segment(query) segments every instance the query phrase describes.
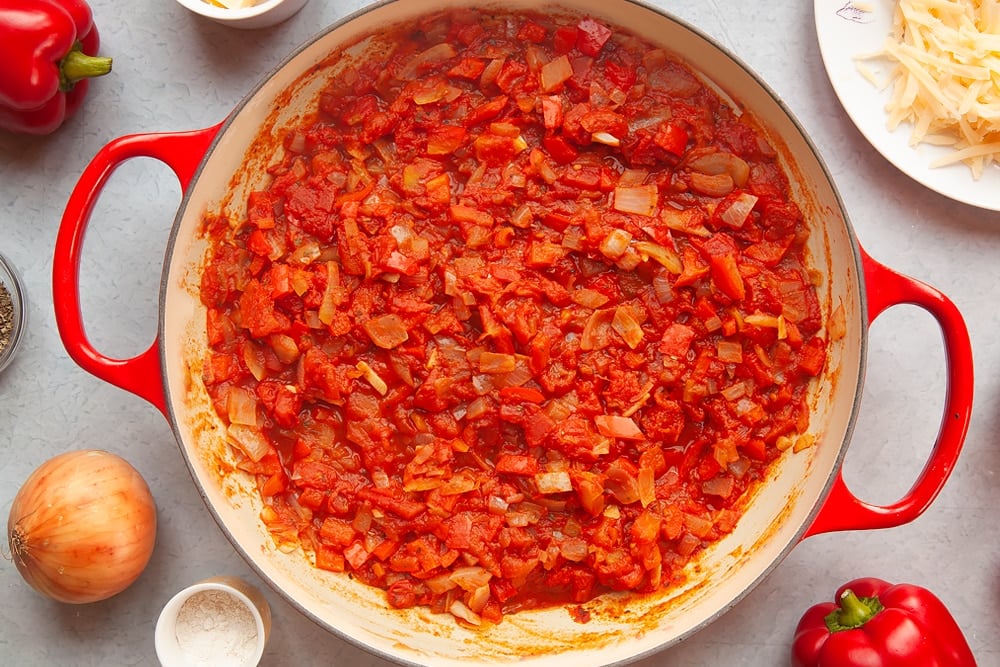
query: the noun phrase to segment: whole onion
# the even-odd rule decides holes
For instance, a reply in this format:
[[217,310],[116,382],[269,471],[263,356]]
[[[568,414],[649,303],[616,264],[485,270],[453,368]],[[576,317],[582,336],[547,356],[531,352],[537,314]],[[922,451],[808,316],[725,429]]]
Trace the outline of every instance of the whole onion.
[[157,520],[155,504],[146,482],[134,467],[117,455],[101,450],[82,450],[64,453],[45,462],[30,475],[14,498],[8,520],[8,538],[12,559],[24,579],[38,592],[60,602],[79,604],[100,601],[119,593],[135,581],[145,568],[154,548]]

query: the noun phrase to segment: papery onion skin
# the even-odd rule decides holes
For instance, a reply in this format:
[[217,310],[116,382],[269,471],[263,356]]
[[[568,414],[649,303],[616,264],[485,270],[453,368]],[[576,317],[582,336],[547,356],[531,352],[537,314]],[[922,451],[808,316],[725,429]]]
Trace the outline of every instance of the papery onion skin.
[[12,559],[25,581],[41,594],[59,602],[81,604],[104,600],[124,590],[136,580],[149,562],[155,543],[157,520],[156,507],[148,486],[139,472],[120,456],[101,450],[79,450],[58,455],[39,466],[27,479],[15,497],[8,517],[8,540]]

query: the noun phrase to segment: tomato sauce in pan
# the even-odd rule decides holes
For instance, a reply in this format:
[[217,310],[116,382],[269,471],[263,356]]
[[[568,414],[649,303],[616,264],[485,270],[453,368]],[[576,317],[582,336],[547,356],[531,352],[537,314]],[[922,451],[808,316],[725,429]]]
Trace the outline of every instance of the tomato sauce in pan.
[[200,285],[210,347],[202,377],[244,471],[254,476],[265,507],[261,517],[280,548],[301,548],[319,568],[343,573],[384,590],[393,607],[423,605],[471,624],[494,623],[519,609],[584,602],[606,591],[650,592],[672,584],[693,555],[734,529],[743,499],[785,448],[810,444],[807,387],[826,365],[821,311],[803,249],[809,232],[774,151],[757,128],[671,55],[589,18],[565,22],[541,15],[464,12],[442,14],[395,32],[391,54],[343,70],[324,88],[313,120],[289,132],[268,186],[248,196],[245,218],[206,217],[203,234],[213,243]]

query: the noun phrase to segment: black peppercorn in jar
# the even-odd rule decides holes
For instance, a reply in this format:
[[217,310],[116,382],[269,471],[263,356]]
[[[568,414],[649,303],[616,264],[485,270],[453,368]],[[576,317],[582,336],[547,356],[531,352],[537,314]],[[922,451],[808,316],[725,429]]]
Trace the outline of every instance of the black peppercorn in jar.
[[0,253],[0,373],[6,368],[12,360],[26,328],[27,306],[24,292],[20,277],[13,265]]

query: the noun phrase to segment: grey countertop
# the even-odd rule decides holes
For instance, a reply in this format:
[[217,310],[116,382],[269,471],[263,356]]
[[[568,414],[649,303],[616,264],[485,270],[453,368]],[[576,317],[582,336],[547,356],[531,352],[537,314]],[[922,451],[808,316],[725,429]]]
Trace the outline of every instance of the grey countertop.
[[[41,598],[24,583],[9,559],[0,560],[0,665],[156,665],[152,631],[160,608],[178,589],[208,576],[234,573],[263,588],[273,607],[274,631],[262,665],[388,665],[320,628],[262,583],[234,550],[203,505],[164,417],[145,401],[92,377],[70,360],[59,339],[52,307],[52,252],[62,210],[85,165],[110,139],[130,133],[201,128],[219,122],[262,77],[320,28],[363,5],[362,0],[312,1],[296,16],[275,28],[250,32],[229,29],[196,17],[170,0],[91,1],[103,40],[102,53],[115,57],[114,73],[93,83],[85,108],[53,137],[31,138],[0,134],[0,249],[23,273],[30,301],[30,332],[16,360],[0,377],[0,511],[5,515],[20,484],[44,459],[72,448],[105,448],[127,457],[147,478],[159,507],[158,545],[147,569],[133,587],[105,602],[67,607]],[[953,611],[981,665],[1000,665],[1000,594],[998,444],[1000,397],[1000,314],[999,299],[1000,215],[959,204],[915,184],[874,151],[849,121],[825,76],[816,41],[812,2],[732,3],[719,0],[660,0],[657,4],[701,29],[744,60],[776,91],[815,141],[835,180],[861,243],[875,259],[946,292],[963,313],[971,333],[977,372],[973,419],[964,451],[945,489],[925,514],[906,526],[883,530],[820,535],[801,542],[760,585],[722,617],[681,644],[639,662],[641,666],[787,665],[792,632],[801,613],[812,603],[829,599],[840,583],[863,575],[931,587]],[[166,239],[181,196],[177,181],[165,165],[147,158],[127,162],[113,176],[97,205],[85,243],[81,271],[82,305],[89,336],[102,352],[123,358],[143,351],[156,334],[158,286]],[[923,310],[901,305],[882,315],[870,329],[867,375],[856,432],[845,462],[845,478],[856,494],[869,501],[888,504],[906,492],[920,470],[936,434],[944,398],[944,357],[937,325]]]

